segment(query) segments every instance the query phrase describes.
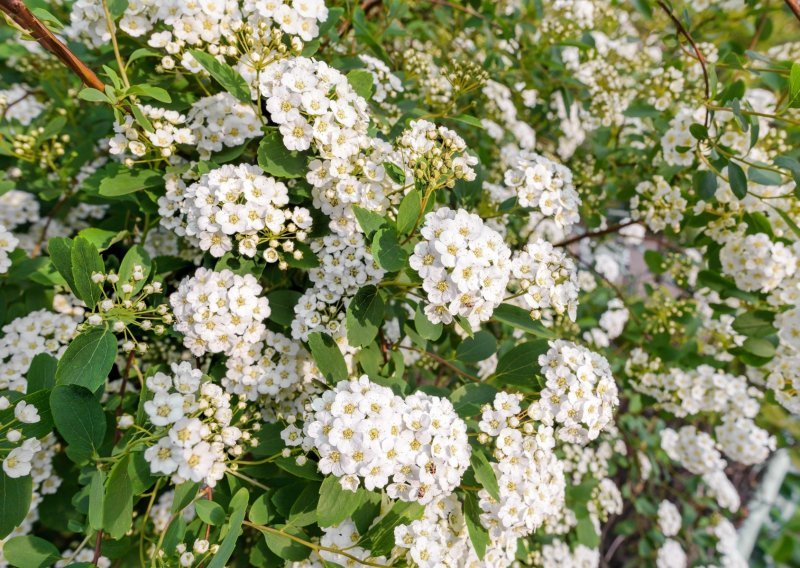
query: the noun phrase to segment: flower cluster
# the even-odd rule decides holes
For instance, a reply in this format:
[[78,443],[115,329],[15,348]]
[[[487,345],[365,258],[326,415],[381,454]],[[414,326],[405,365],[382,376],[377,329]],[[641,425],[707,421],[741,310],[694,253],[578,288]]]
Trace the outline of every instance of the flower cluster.
[[575,321],[577,314],[579,288],[577,278],[577,271],[574,261],[562,251],[553,247],[549,242],[539,239],[525,246],[523,250],[515,254],[511,262],[511,274],[518,282],[519,288],[523,293],[522,298],[529,309],[533,319],[540,319],[551,312],[560,315],[567,314],[570,319]]
[[524,151],[519,153],[511,168],[506,171],[504,177],[505,184],[517,197],[518,206],[534,208],[541,212],[545,217],[552,218],[558,226],[568,229],[580,220],[578,210],[581,200],[573,184],[572,172],[566,167],[543,156],[529,151]]
[[173,156],[179,144],[186,145],[196,143],[196,138],[191,129],[186,124],[186,116],[176,111],[141,104],[139,108],[150,124],[151,128],[145,128],[131,115],[125,115],[122,123],[117,122],[114,126],[115,135],[108,141],[110,154],[124,157],[131,155],[136,158],[147,156],[166,158]]
[[691,472],[698,475],[710,474],[724,469],[726,462],[721,456],[712,437],[708,434],[698,430],[695,426],[685,425],[678,431],[668,428],[661,432],[661,446],[670,458],[674,460]]
[[445,206],[426,215],[421,234],[424,239],[417,244],[409,261],[410,265],[423,279],[422,286],[428,302],[424,310],[430,322],[450,324],[455,316],[465,317],[474,328],[490,318],[494,310],[503,300],[511,269],[511,251],[497,232],[489,228],[479,216],[463,210],[453,211]]
[[682,520],[680,512],[674,503],[664,499],[659,505],[658,510],[658,526],[662,533],[667,537],[671,537],[676,535],[681,531]]
[[687,200],[683,197],[679,188],[671,185],[661,176],[656,176],[650,181],[643,181],[635,187],[636,194],[630,201],[631,215],[634,220],[642,219],[647,226],[654,232],[659,232],[670,226],[675,232],[679,231],[684,212],[687,206]]
[[555,440],[552,427],[542,425],[535,429],[532,424],[521,425],[521,396],[501,392],[496,395],[492,405],[484,405],[479,426],[482,433],[480,440],[485,442],[494,437],[496,463],[492,463],[499,485],[499,500],[483,489],[479,492],[482,524],[488,529],[493,539],[500,539],[510,533],[517,537],[529,535],[551,516],[557,515],[564,506],[565,494],[565,482],[563,466],[554,453]]
[[0,274],[6,273],[11,265],[11,261],[8,254],[15,249],[19,243],[18,239],[9,231],[8,231],[4,225],[0,224]]
[[201,98],[192,104],[191,108],[187,114],[187,123],[194,137],[197,148],[201,158],[209,158],[212,153],[221,151],[225,147],[232,147],[244,144],[247,140],[257,137],[261,131],[261,123],[252,106],[241,102],[227,92]]
[[350,300],[361,287],[379,282],[385,272],[375,261],[360,233],[354,233],[345,238],[331,235],[312,242],[311,247],[321,261],[319,266],[310,270],[309,275],[314,285],[308,288],[298,301],[294,308],[295,317],[292,323],[292,336],[296,339],[306,340],[309,334],[315,331],[321,331],[340,339],[344,339],[343,317]]
[[184,334],[184,344],[196,357],[208,353],[223,353],[232,356],[245,354],[252,343],[260,341],[266,329],[262,321],[271,315],[268,300],[260,296],[262,288],[251,274],[240,276],[226,269],[220,272],[200,267],[192,276],[184,279],[169,299],[176,320],[175,329]]
[[412,171],[415,179],[434,187],[447,187],[452,188],[459,179],[470,181],[475,179],[476,173],[472,167],[478,163],[477,158],[466,153],[467,146],[463,139],[455,132],[443,126],[437,126],[433,123],[423,120],[410,121],[409,126],[397,140],[397,150],[405,166]]
[[599,434],[613,419],[613,410],[619,403],[616,386],[608,362],[603,356],[566,340],[554,340],[549,343],[549,350],[538,358],[545,377],[545,387],[541,392],[540,399],[531,404],[527,412],[532,419],[551,426],[556,425],[558,439],[574,443],[585,443],[596,438]]
[[742,236],[731,236],[720,250],[720,260],[724,272],[734,278],[738,288],[747,291],[762,291],[767,292],[778,286],[783,279],[794,274],[797,268],[797,259],[792,250],[782,243],[772,241],[769,236],[763,233]]
[[39,354],[47,354],[60,359],[69,342],[76,336],[78,324],[72,316],[65,314],[60,314],[45,310],[37,310],[14,320],[2,328],[3,335],[0,339],[0,361],[2,365],[0,372],[0,389],[27,393],[27,372],[34,357]]
[[144,455],[153,474],[172,475],[173,482],[177,484],[185,481],[202,482],[212,487],[224,476],[227,457],[241,455],[249,438],[249,433],[234,425],[234,410],[231,406],[231,395],[225,393],[221,387],[205,379],[201,371],[192,367],[189,363],[171,364],[171,375],[157,372],[146,380],[148,391],[153,392],[153,398],[144,403],[143,408],[156,432],[163,434],[154,445],[145,450]]
[[262,257],[268,262],[277,262],[282,253],[293,254],[302,258],[302,252],[295,249],[295,241],[304,242],[312,224],[312,220],[307,209],[300,207],[290,208],[288,190],[285,184],[263,174],[262,170],[256,166],[241,164],[237,166],[226,164],[201,176],[198,181],[190,185],[182,192],[169,193],[158,200],[163,211],[173,211],[176,217],[162,217],[162,223],[197,243],[200,249],[210,252],[212,256],[219,257],[232,250],[234,243],[238,243],[238,253],[253,258],[261,245],[267,244]]
[[309,149],[312,143],[323,157],[347,160],[368,145],[367,131],[369,120],[366,101],[356,93],[344,75],[324,62],[302,57],[293,57],[276,61],[262,70],[258,76],[259,93],[265,100],[265,107],[272,122],[277,123],[286,149],[302,151]]
[[310,403],[311,410],[305,417],[302,431],[292,424],[281,433],[288,446],[302,446],[305,451],[315,450],[320,456],[318,467],[323,474],[338,476],[343,487],[354,491],[362,482],[367,489],[385,488],[391,498],[428,504],[437,497],[449,495],[458,485],[469,462],[470,448],[467,440],[466,425],[457,415],[449,401],[419,392],[404,399],[393,394],[390,389],[372,383],[365,375],[357,379],[339,382],[334,389],[325,392]]

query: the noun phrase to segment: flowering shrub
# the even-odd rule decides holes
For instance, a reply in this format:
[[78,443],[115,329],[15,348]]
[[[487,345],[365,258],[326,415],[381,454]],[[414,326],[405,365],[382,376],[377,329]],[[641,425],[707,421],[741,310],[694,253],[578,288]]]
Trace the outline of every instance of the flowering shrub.
[[[777,513],[759,540],[759,485],[796,454],[800,428],[800,42],[800,7],[795,0],[426,0],[55,0],[0,0],[7,21],[0,38],[0,566],[273,566],[549,567],[798,565],[797,517]],[[790,511],[800,498],[796,473],[780,492]]]

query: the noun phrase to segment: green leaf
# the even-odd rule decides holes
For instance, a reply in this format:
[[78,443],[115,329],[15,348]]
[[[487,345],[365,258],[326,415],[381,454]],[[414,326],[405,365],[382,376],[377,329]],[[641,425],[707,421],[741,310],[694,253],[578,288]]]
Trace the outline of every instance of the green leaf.
[[282,136],[277,129],[271,128],[265,134],[259,144],[257,153],[258,163],[262,170],[271,175],[281,178],[304,178],[308,170],[308,156],[303,153],[288,150],[284,145]]
[[86,239],[100,251],[104,250],[123,239],[128,233],[127,231],[110,231],[94,227],[90,227],[80,231],[77,236]]
[[710,200],[714,198],[717,187],[717,177],[713,172],[706,170],[698,171],[693,175],[693,186],[698,195],[705,200]]
[[319,498],[320,489],[320,485],[316,483],[310,483],[305,486],[293,504],[287,519],[288,523],[296,527],[303,527],[316,522],[317,516],[317,506]]
[[735,196],[740,199],[744,199],[747,194],[747,178],[742,168],[737,164],[733,162],[728,162],[728,174],[730,187]]
[[471,115],[465,114],[461,114],[453,117],[451,119],[477,128],[484,129],[484,127],[480,119]]
[[249,86],[239,73],[227,64],[219,61],[214,56],[199,50],[191,49],[189,53],[212,77],[219,84],[229,93],[242,102],[247,103],[251,103],[251,95]]
[[704,125],[696,123],[690,124],[689,130],[691,134],[695,139],[699,140],[703,140],[707,139],[709,135],[708,130]]
[[316,523],[321,527],[335,526],[351,516],[354,511],[360,506],[363,501],[364,489],[359,489],[356,493],[342,488],[339,478],[329,475],[323,481],[319,493],[319,499],[316,509]]
[[208,499],[201,499],[195,502],[195,510],[199,518],[204,522],[211,525],[221,525],[225,520],[225,512],[220,504]]
[[520,307],[509,304],[502,304],[494,310],[492,317],[496,320],[540,337],[549,338],[556,338],[556,334],[553,331],[546,328],[538,321],[534,321],[531,317],[529,312]]
[[490,463],[482,450],[475,449],[472,453],[470,460],[476,479],[482,486],[495,500],[500,501],[499,487],[495,473]]
[[108,0],[108,8],[112,18],[116,20],[122,16],[127,8],[129,4],[129,0]]
[[800,63],[796,62],[793,62],[790,70],[789,81],[789,91],[790,95],[789,100],[789,106],[793,108],[800,107]]
[[497,393],[497,389],[490,385],[485,383],[467,383],[453,391],[449,397],[456,411],[462,418],[475,416],[479,413],[482,405],[493,401]]
[[114,101],[109,98],[106,94],[96,89],[88,87],[84,87],[78,94],[78,98],[86,101],[93,102],[98,102],[110,104],[114,104]]
[[50,566],[62,558],[58,549],[51,543],[41,538],[34,536],[27,535],[12,538],[3,545],[3,556],[8,563],[19,568],[37,568]]
[[374,81],[372,73],[365,70],[358,69],[350,71],[347,75],[348,81],[358,95],[367,100],[371,99],[374,87]]
[[418,219],[420,218],[422,209],[420,192],[415,189],[411,189],[404,197],[401,202],[398,209],[397,224],[397,229],[400,234],[408,234],[414,229]]
[[464,500],[464,516],[470,538],[474,549],[480,560],[483,560],[489,540],[489,536],[488,532],[482,525],[480,521],[480,516],[481,510],[475,493],[470,492],[466,492]]
[[22,523],[28,514],[32,497],[32,476],[26,476],[11,478],[0,467],[0,539],[6,538],[16,527]]
[[[133,245],[127,252],[120,265],[118,276],[120,277],[117,286],[118,292],[121,296],[122,285],[128,283],[132,284],[133,291],[125,297],[136,294],[143,288],[152,269],[152,262],[149,255],[142,245]],[[132,278],[135,266],[142,266],[143,279],[136,281]]]
[[104,383],[113,365],[117,351],[117,341],[115,335],[109,330],[99,327],[93,327],[79,335],[69,344],[56,369],[56,380],[58,384],[73,384],[83,386],[94,392]]
[[375,235],[372,245],[372,253],[375,259],[382,268],[389,272],[395,272],[400,270],[406,266],[408,253],[401,247],[397,230],[393,227],[385,227],[378,230]]
[[72,271],[71,255],[73,244],[72,239],[61,237],[53,237],[48,242],[48,251],[52,264],[65,280],[72,291],[75,292],[75,284]]
[[800,228],[794,221],[782,208],[778,207],[772,206],[773,210],[775,210],[778,214],[797,237],[800,238]]
[[748,337],[743,344],[742,347],[745,351],[762,358],[772,358],[775,354],[775,347],[771,342],[766,339],[754,337]]
[[77,237],[73,244],[71,254],[72,273],[76,289],[74,291],[79,298],[85,302],[89,310],[93,310],[101,296],[101,287],[92,281],[92,274],[97,272],[104,273],[103,261],[96,247],[83,237]]
[[395,544],[394,537],[394,528],[399,524],[407,524],[412,521],[421,518],[424,512],[424,507],[418,503],[397,501],[387,513],[378,521],[372,525],[364,536],[359,540],[359,544],[372,551],[373,556],[386,555],[390,553]]
[[56,385],[50,395],[50,404],[54,422],[59,432],[69,445],[67,449],[67,455],[73,461],[80,464],[89,460],[103,442],[106,430],[106,419],[100,404],[89,390],[77,385]]
[[757,310],[750,312],[746,312],[736,317],[732,324],[733,329],[740,334],[750,337],[765,337],[774,334],[776,330],[773,325],[775,313],[763,310]]
[[346,317],[347,336],[349,344],[355,347],[362,347],[370,343],[376,336],[384,318],[384,301],[376,286],[369,285],[360,289],[353,298],[347,308]]
[[187,481],[176,486],[173,501],[171,508],[171,514],[174,514],[184,510],[194,499],[201,484],[195,482]]
[[154,86],[142,84],[143,85],[135,85],[128,89],[128,94],[140,96],[154,99],[164,103],[171,103],[172,101],[170,94],[165,89]]
[[485,360],[497,351],[497,343],[495,337],[489,332],[484,330],[480,330],[471,337],[462,340],[457,349],[457,359],[467,363],[472,363]]
[[103,178],[99,186],[99,194],[106,197],[115,197],[129,194],[146,189],[158,188],[164,185],[163,174],[155,170],[143,169],[123,169],[118,171],[112,176]]
[[373,234],[387,224],[386,218],[382,215],[357,206],[353,206],[353,210],[357,220],[368,241],[371,240]]
[[421,304],[417,306],[414,317],[414,321],[416,330],[422,338],[430,341],[434,341],[438,340],[442,333],[443,327],[441,323],[434,324],[430,322],[423,309]]
[[133,516],[133,487],[129,472],[129,466],[131,459],[131,454],[127,454],[116,462],[112,468],[106,486],[106,492],[103,510],[103,527],[107,535],[116,540],[122,538],[131,527]]
[[[284,560],[293,561],[300,561],[306,559],[311,554],[311,549],[285,536],[271,532],[264,532],[264,537],[268,548],[275,554]],[[308,535],[300,528],[289,525],[278,524],[271,528],[280,532],[291,535],[304,540],[309,540]]]
[[309,349],[316,364],[320,371],[330,383],[335,383],[347,379],[348,375],[347,367],[343,356],[337,344],[329,335],[318,332],[315,332],[309,335],[308,341]]
[[263,525],[267,525],[274,519],[275,515],[274,507],[271,502],[271,495],[267,493],[264,493],[257,498],[252,505],[249,512],[249,518],[252,523]]
[[32,393],[38,391],[52,388],[56,381],[55,377],[58,361],[52,356],[46,353],[38,353],[32,360],[26,376],[28,383],[28,391]]
[[228,562],[235,549],[236,543],[243,531],[242,526],[249,501],[249,491],[245,488],[240,488],[233,496],[230,502],[230,507],[231,514],[227,525],[228,530],[220,545],[219,549],[208,564],[208,568],[224,568]]
[[547,351],[548,343],[543,339],[519,344],[500,357],[494,374],[488,381],[501,387],[512,386],[534,390],[539,386],[536,380],[536,376],[540,369],[538,361],[539,356]]
[[91,479],[89,493],[89,505],[87,517],[89,527],[96,531],[103,528],[103,511],[105,496],[105,487],[106,475],[104,471],[100,470],[96,470],[91,473]]
[[276,290],[267,294],[267,298],[269,303],[271,313],[269,319],[283,326],[290,326],[295,317],[294,308],[302,294],[300,292],[292,290]]

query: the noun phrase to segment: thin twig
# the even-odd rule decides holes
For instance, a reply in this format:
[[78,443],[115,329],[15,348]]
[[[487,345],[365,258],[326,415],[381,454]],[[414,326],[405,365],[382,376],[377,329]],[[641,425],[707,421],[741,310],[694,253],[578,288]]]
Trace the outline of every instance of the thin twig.
[[58,58],[79,77],[85,85],[104,92],[105,86],[95,73],[90,69],[35,16],[31,12],[21,0],[0,0],[0,11],[4,12],[14,22],[33,37],[39,44]]
[[94,550],[92,564],[97,565],[99,560],[101,556],[101,546],[103,535],[103,531],[102,529],[97,532]]
[[425,350],[410,346],[398,345],[398,348],[408,350],[415,351],[421,354],[426,355],[460,375],[475,382],[481,382],[481,379],[470,374],[460,369],[453,364],[438,355]]
[[619,232],[623,228],[634,225],[639,223],[639,221],[630,221],[614,225],[602,230],[591,232],[589,232],[566,239],[553,245],[555,248],[563,248],[587,238],[594,238]]
[[800,21],[800,2],[797,0],[785,0],[785,2],[790,9],[798,20]]
[[[706,60],[689,32],[685,28],[678,18],[674,14],[667,4],[662,0],[658,0],[658,4],[665,11],[676,27],[680,34],[684,36],[691,45],[700,64],[703,72],[706,100],[710,100],[711,96],[710,87],[710,83]],[[706,107],[706,112],[704,124],[708,128],[710,116],[709,110]]]

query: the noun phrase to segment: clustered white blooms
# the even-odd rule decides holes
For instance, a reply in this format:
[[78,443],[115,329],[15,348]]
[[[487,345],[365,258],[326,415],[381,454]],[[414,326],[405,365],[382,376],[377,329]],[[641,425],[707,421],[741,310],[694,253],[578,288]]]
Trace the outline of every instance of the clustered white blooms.
[[680,543],[672,538],[667,538],[657,551],[656,564],[656,568],[686,568],[687,564],[687,556]]
[[44,353],[60,359],[67,346],[77,333],[78,324],[74,317],[45,310],[38,310],[13,320],[2,328],[3,335],[0,339],[0,390],[9,390],[27,393],[27,373],[31,363],[36,355]]
[[679,188],[671,185],[661,176],[654,176],[652,180],[640,182],[635,188],[636,194],[630,201],[631,215],[634,220],[642,220],[654,232],[661,232],[670,226],[675,233],[679,231],[684,212],[687,206],[687,200],[683,197]]
[[678,432],[668,427],[661,432],[661,446],[669,457],[691,472],[698,475],[709,474],[724,469],[726,463],[717,449],[714,439],[708,433],[698,430],[694,425],[686,425],[681,427]]
[[16,248],[20,241],[15,237],[13,233],[6,229],[4,225],[0,224],[0,274],[3,274],[7,272],[11,265],[11,261],[9,254]]
[[776,439],[765,430],[757,426],[751,418],[731,414],[723,418],[722,423],[717,426],[714,431],[717,442],[726,456],[733,460],[746,465],[762,464],[776,448]]
[[304,560],[286,563],[289,568],[325,568],[333,563],[343,566],[356,566],[360,564],[372,563],[386,565],[387,559],[383,556],[373,556],[370,550],[356,544],[362,540],[358,528],[352,519],[347,519],[332,527],[322,527],[322,535],[319,539],[319,543],[323,548],[313,550],[308,558]]
[[[387,171],[387,162],[399,168],[394,162],[399,161],[390,144],[377,138],[370,138],[368,147],[346,160],[334,158],[326,159],[315,159],[310,162],[306,179],[312,186],[313,205],[330,218],[329,227],[333,232],[344,237],[362,229],[356,220],[353,207],[357,206],[372,212],[385,213],[391,205],[397,205],[404,194],[402,182],[395,181]],[[411,174],[410,170],[404,173],[407,180]]]
[[513,560],[513,551],[499,547],[492,543],[487,546],[482,562],[478,557],[471,542],[465,522],[461,504],[454,494],[436,500],[426,506],[423,517],[408,524],[401,524],[394,528],[394,537],[396,546],[408,550],[407,555],[419,568],[436,568],[442,566],[455,566],[467,568],[476,568],[480,566],[506,565]]
[[556,539],[551,542],[543,545],[541,550],[535,560],[535,565],[544,568],[593,568],[599,565],[600,561],[600,551],[586,546],[582,544],[578,544],[572,549],[568,543],[558,539]]
[[225,475],[227,455],[237,456],[242,454],[251,434],[231,424],[234,420],[234,410],[231,406],[231,395],[224,392],[221,387],[204,378],[201,371],[192,367],[188,362],[172,363],[170,376],[159,371],[146,380],[147,389],[153,393],[153,398],[144,403],[143,408],[150,422],[162,436],[156,443],[145,450],[144,456],[154,474],[172,475],[173,482],[178,484],[184,481],[202,482],[212,487]]
[[612,376],[608,361],[601,355],[566,340],[554,340],[549,342],[549,350],[538,358],[545,378],[545,387],[540,394],[540,398],[529,405],[528,414],[532,419],[557,428],[556,435],[560,440],[573,443],[585,443],[596,438],[603,429],[613,422],[613,411],[619,403],[617,386]]
[[747,235],[731,235],[727,240],[719,253],[723,271],[734,278],[737,287],[745,291],[756,291],[767,292],[778,286],[783,279],[794,274],[797,268],[797,259],[790,248],[780,242],[773,242],[767,234],[758,233]]
[[680,532],[682,524],[682,520],[680,512],[675,504],[667,500],[663,500],[659,505],[658,510],[658,526],[664,536],[669,537],[675,536]]
[[360,54],[358,57],[373,77],[373,83],[375,87],[375,91],[370,99],[377,103],[383,103],[390,99],[395,97],[404,90],[403,84],[400,78],[392,72],[390,68],[382,60],[367,54]]
[[301,446],[306,451],[314,450],[319,456],[318,468],[322,474],[338,476],[343,487],[353,491],[362,483],[369,490],[385,488],[391,498],[428,504],[437,497],[449,495],[458,485],[469,463],[470,452],[466,424],[458,416],[448,400],[417,392],[404,399],[393,394],[391,389],[374,384],[365,375],[359,378],[341,382],[310,402],[310,410],[305,414],[302,431],[292,423],[280,434],[288,446]]
[[496,463],[491,463],[498,481],[499,491],[499,501],[484,488],[479,493],[482,525],[489,530],[491,540],[500,541],[512,535],[518,537],[529,535],[545,522],[548,517],[557,515],[565,506],[565,482],[563,466],[554,453],[555,441],[552,427],[541,425],[535,429],[532,424],[522,424],[519,416],[524,416],[520,405],[521,395],[499,392],[491,405],[484,405],[479,426],[482,434],[479,440],[485,443],[494,437]]
[[301,207],[288,208],[289,194],[285,184],[265,175],[259,167],[246,164],[233,165],[226,164],[201,176],[199,180],[181,191],[169,192],[158,200],[163,215],[161,223],[188,238],[201,249],[209,252],[215,257],[221,257],[238,243],[238,253],[253,258],[262,244],[268,245],[261,255],[268,263],[278,262],[281,253],[294,254],[302,258],[302,252],[295,249],[295,241],[304,242],[312,224],[312,219],[308,210]]
[[196,138],[192,131],[186,124],[186,116],[176,111],[145,105],[139,105],[139,109],[151,124],[152,129],[145,129],[137,122],[132,115],[126,114],[123,123],[115,122],[114,127],[115,135],[108,141],[110,154],[125,157],[129,155],[139,158],[151,154],[159,157],[168,158],[174,154],[178,145],[195,144]]
[[553,247],[552,243],[538,239],[525,246],[523,250],[513,255],[511,263],[511,274],[518,281],[520,289],[524,292],[522,298],[529,309],[533,319],[540,319],[551,312],[561,315],[566,313],[571,320],[576,321],[579,289],[575,263],[566,253]]
[[227,269],[219,272],[199,267],[193,275],[182,280],[177,289],[169,298],[176,321],[175,329],[184,335],[184,345],[197,357],[209,352],[234,356],[246,354],[250,345],[260,340],[266,329],[263,321],[271,314],[268,300],[260,295],[263,289],[252,274],[240,276]]
[[325,382],[310,355],[301,344],[279,333],[268,330],[259,342],[251,344],[245,353],[239,356],[228,358],[226,362],[227,372],[221,383],[226,391],[248,401],[264,400],[263,414],[266,421],[275,422],[280,414],[287,415],[300,414],[312,395],[317,394],[320,390],[319,382]]
[[517,157],[512,167],[505,172],[504,180],[506,185],[516,193],[518,204],[522,207],[535,208],[545,216],[553,219],[557,225],[567,230],[580,220],[578,209],[581,202],[580,198],[574,187],[572,173],[568,168],[541,155],[533,152],[523,151]]
[[309,276],[313,286],[309,287],[300,298],[294,308],[295,316],[291,324],[292,338],[306,340],[311,332],[321,331],[333,336],[341,343],[346,337],[343,321],[346,308],[350,300],[361,287],[379,282],[386,273],[375,261],[361,233],[353,233],[345,238],[333,234],[311,242],[311,248],[318,255],[320,266],[309,270]]
[[[527,122],[519,119],[517,106],[514,101],[512,89],[494,80],[488,80],[482,90],[488,104],[489,115],[497,119],[505,128],[490,119],[482,119],[482,123],[487,129],[487,133],[500,142],[504,137],[504,129],[512,134],[520,148],[527,150],[533,148],[536,143],[536,132]],[[523,91],[523,98],[531,91]]]
[[475,180],[477,174],[473,168],[479,161],[476,157],[466,153],[467,147],[465,141],[455,132],[443,126],[438,126],[427,120],[414,120],[409,123],[408,128],[404,130],[396,142],[396,149],[404,165],[412,171],[415,178],[437,187],[442,185],[451,189],[460,178],[469,181]]
[[346,160],[368,146],[369,140],[367,133],[369,122],[368,106],[365,100],[357,94],[344,75],[324,62],[304,57],[292,57],[275,61],[259,72],[258,79],[259,93],[265,100],[265,107],[272,122],[278,124],[285,147],[290,150],[305,151],[313,145],[324,158],[337,158]]
[[261,122],[252,106],[241,102],[228,93],[224,92],[202,98],[193,103],[191,108],[187,114],[187,123],[195,139],[195,143],[201,158],[207,159],[215,152],[219,152],[225,147],[232,147],[244,144],[247,140],[257,137],[261,132]]
[[614,298],[608,302],[606,311],[601,316],[598,323],[598,327],[592,328],[584,333],[584,340],[598,347],[608,347],[612,341],[621,335],[628,320],[630,313],[622,300],[618,298]]
[[0,90],[0,115],[4,120],[11,121],[17,121],[23,126],[27,126],[42,113],[46,106],[37,99],[33,90],[27,84],[13,84],[8,89]]
[[415,247],[409,261],[410,267],[420,274],[427,301],[424,311],[431,322],[450,324],[455,316],[465,317],[474,328],[490,318],[495,308],[502,302],[510,275],[511,265],[511,251],[497,232],[489,228],[479,216],[461,209],[456,211],[443,207],[426,215],[420,233],[423,239]]

